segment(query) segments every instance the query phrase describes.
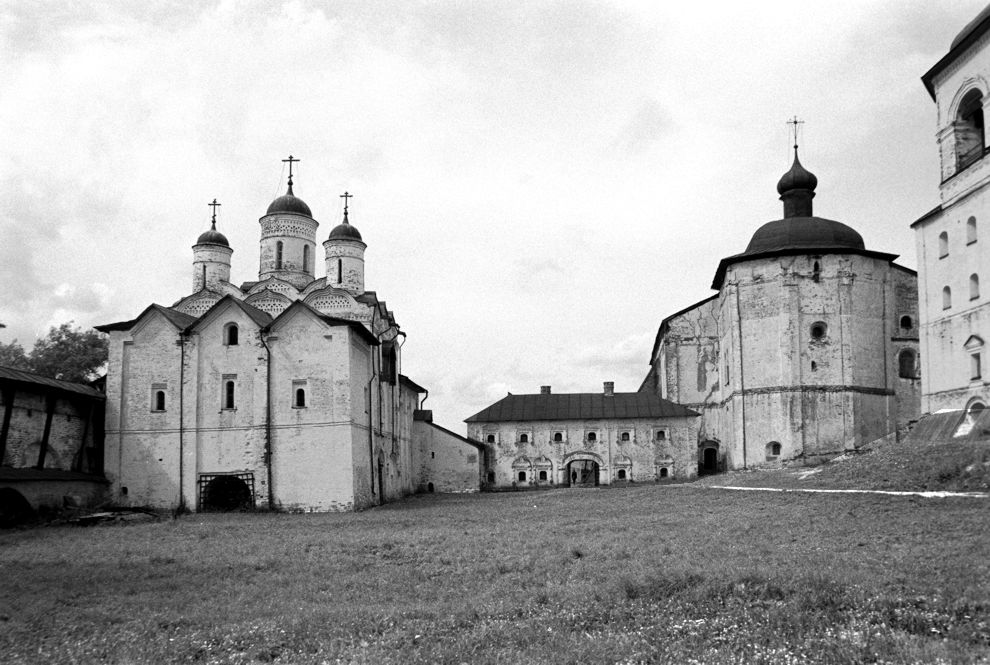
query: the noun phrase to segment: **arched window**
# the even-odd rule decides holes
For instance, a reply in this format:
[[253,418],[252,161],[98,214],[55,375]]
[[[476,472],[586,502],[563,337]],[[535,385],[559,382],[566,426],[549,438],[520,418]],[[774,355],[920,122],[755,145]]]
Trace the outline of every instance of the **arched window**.
[[664,478],[668,477],[669,473],[667,467],[661,467],[660,470],[660,478]]
[[630,433],[626,431],[625,431],[621,433],[620,440],[624,442],[626,442],[630,441]]
[[524,433],[521,433],[519,437],[519,441],[522,443],[528,443],[528,434]]
[[902,378],[916,378],[916,355],[913,349],[903,349],[898,357],[899,376]]
[[817,283],[820,279],[820,275],[821,271],[820,262],[816,260],[813,265],[813,280]]
[[225,326],[224,333],[224,344],[228,346],[239,345],[239,333],[238,326],[234,323],[230,323]]
[[979,90],[974,89],[967,93],[961,101],[953,126],[955,138],[957,169],[962,170],[982,157],[984,148],[984,124],[982,94]]
[[304,388],[297,388],[295,391],[295,407],[301,408],[306,407],[306,392]]
[[772,441],[767,444],[766,449],[766,454],[767,458],[773,458],[778,457],[781,453],[781,443],[774,441]]
[[593,442],[597,441],[597,436],[595,432],[589,432],[587,435],[587,439],[589,442]]
[[969,281],[969,299],[974,300],[979,298],[979,279],[978,275],[974,273],[970,276]]
[[945,258],[948,254],[948,236],[947,232],[943,231],[938,238],[938,252],[939,258]]
[[909,316],[906,315],[901,317],[900,322],[900,327],[905,330],[910,330],[913,326],[913,319]]
[[970,358],[970,380],[982,380],[982,351],[984,344],[983,339],[976,335],[971,335],[964,345],[964,347]]
[[519,471],[518,474],[518,479],[521,483],[522,482],[526,481],[526,472],[524,471]]
[[342,259],[338,258],[337,265],[337,283],[342,285]]
[[166,406],[165,393],[162,389],[155,392],[155,405],[154,410],[159,411],[166,411]]
[[494,434],[488,434],[486,440],[487,443],[495,443],[496,439],[496,438]]
[[235,409],[235,382],[229,379],[225,384],[224,397],[224,409]]
[[562,442],[563,438],[562,437],[562,433],[560,432],[555,432],[553,435],[553,441],[556,442]]
[[820,321],[812,324],[810,332],[812,338],[816,340],[820,340],[824,338],[827,331],[827,327],[825,323]]
[[539,480],[543,481],[547,480],[548,476],[547,475],[547,471],[543,470],[542,470],[540,471],[539,472]]
[[951,290],[949,286],[945,286],[942,291],[942,309],[949,309],[951,306]]
[[658,441],[663,441],[667,439],[667,434],[666,430],[658,429],[655,433],[655,439]]
[[976,218],[972,216],[967,220],[967,226],[966,230],[967,236],[967,244],[974,244],[977,240],[977,231]]
[[281,270],[283,266],[283,241],[277,241],[276,245],[275,268],[277,270]]
[[308,273],[309,269],[309,246],[304,244],[303,251],[303,271]]

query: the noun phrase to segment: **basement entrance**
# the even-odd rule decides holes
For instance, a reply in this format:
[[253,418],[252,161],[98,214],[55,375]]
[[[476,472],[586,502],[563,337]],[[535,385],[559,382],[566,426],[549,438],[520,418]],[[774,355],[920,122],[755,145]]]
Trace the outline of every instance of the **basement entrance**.
[[719,472],[718,463],[718,451],[717,444],[709,443],[702,448],[699,458],[699,475],[710,475]]
[[252,473],[244,474],[224,474],[220,475],[204,474],[199,477],[199,511],[217,511],[221,512],[250,509],[254,507],[253,492],[254,481]]
[[567,466],[567,475],[569,487],[594,487],[599,485],[600,466],[597,462],[590,460],[577,460],[570,462]]

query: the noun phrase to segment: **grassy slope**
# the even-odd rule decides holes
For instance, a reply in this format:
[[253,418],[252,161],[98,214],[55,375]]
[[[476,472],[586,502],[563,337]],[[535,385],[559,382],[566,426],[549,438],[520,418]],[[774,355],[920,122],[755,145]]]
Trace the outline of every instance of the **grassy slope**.
[[880,444],[870,449],[815,467],[805,467],[771,470],[741,471],[704,478],[700,482],[707,485],[732,485],[756,487],[864,489],[895,490],[940,490],[990,492],[990,442],[930,442],[910,439],[906,441]]
[[689,662],[976,662],[990,651],[990,539],[986,501],[851,495],[736,494],[691,487],[648,486],[616,490],[568,490],[534,493],[418,497],[364,513],[340,515],[197,515],[155,524],[91,528],[55,527],[0,533],[0,652],[8,663],[65,662],[519,663]]

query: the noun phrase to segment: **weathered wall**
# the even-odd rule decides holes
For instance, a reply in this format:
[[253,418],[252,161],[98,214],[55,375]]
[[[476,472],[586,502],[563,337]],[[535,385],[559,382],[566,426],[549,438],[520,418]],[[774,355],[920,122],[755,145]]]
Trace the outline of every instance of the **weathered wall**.
[[483,447],[480,443],[473,445],[458,435],[432,423],[432,411],[418,412],[413,425],[413,444],[417,481],[416,491],[449,493],[456,492],[476,492],[480,489],[482,474],[482,465],[484,460]]
[[[44,463],[46,469],[78,470],[91,473],[102,473],[102,468],[93,468],[93,464],[99,461],[99,455],[95,448],[95,419],[103,417],[102,409],[90,399],[74,398],[59,394],[54,400],[49,437]],[[0,465],[16,468],[36,467],[39,460],[47,415],[48,399],[46,394],[30,390],[25,387],[14,388],[11,406],[11,414],[3,458]],[[7,408],[4,391],[0,391],[0,417]]]
[[[181,353],[178,344],[178,329],[160,314],[152,311],[143,318],[130,333],[117,331],[111,332],[107,382],[107,411],[105,471],[110,484],[110,499],[122,505],[176,507],[179,503],[179,392]],[[153,410],[153,389],[165,390],[167,407],[161,411]]]
[[[567,465],[572,461],[585,459],[597,462],[600,468],[599,482],[604,485],[623,481],[650,482],[660,479],[662,469],[666,469],[667,477],[691,478],[697,474],[698,432],[697,417],[680,418],[567,421],[537,421],[486,423],[468,423],[468,437],[483,442],[487,450],[486,486],[497,488],[538,486],[567,486],[569,482]],[[658,440],[655,433],[659,429],[665,432],[665,438]],[[561,432],[563,441],[553,441],[555,432]],[[629,433],[629,441],[622,441],[622,432]],[[540,471],[546,471],[546,480],[541,478]],[[591,441],[589,435],[593,431],[596,441]],[[521,434],[526,434],[527,442],[521,440]],[[619,470],[624,471],[625,478],[620,478]],[[520,479],[520,472],[525,473],[525,479]]]

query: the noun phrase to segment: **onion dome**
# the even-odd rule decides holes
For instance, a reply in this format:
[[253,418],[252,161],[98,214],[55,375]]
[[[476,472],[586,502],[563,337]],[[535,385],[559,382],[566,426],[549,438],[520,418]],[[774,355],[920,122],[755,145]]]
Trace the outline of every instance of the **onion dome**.
[[345,208],[344,217],[342,223],[333,228],[329,235],[329,240],[354,240],[363,242],[361,234],[354,226],[349,223],[347,210]]
[[275,199],[268,207],[266,214],[285,213],[293,213],[312,217],[311,211],[308,205],[301,199],[294,195],[293,190],[292,176],[290,175],[288,182],[288,186],[287,193]]
[[230,246],[226,237],[221,233],[216,230],[215,221],[211,224],[211,229],[201,234],[198,238],[196,244],[211,244],[220,245],[228,247]]
[[777,190],[781,197],[792,190],[799,189],[807,190],[813,193],[818,184],[817,177],[802,166],[798,158],[797,149],[795,149],[794,161],[790,170],[781,177],[777,185]]

